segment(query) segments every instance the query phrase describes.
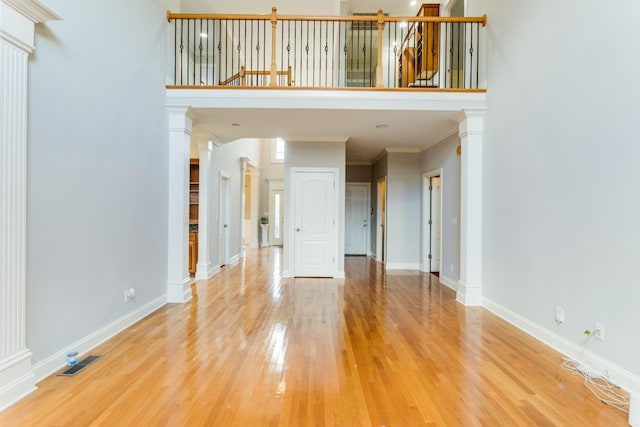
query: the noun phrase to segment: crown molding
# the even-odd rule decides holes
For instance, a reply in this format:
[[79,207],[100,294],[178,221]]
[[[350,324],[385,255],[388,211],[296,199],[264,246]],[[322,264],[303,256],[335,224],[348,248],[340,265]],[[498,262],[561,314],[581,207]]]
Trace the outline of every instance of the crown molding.
[[33,22],[38,23],[55,20],[62,20],[62,18],[43,4],[36,0],[1,0],[3,3],[12,8]]

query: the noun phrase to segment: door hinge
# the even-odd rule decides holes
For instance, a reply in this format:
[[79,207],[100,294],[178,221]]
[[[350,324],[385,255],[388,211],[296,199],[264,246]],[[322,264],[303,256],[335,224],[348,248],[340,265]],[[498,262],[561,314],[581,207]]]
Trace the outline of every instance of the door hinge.
[[433,186],[430,185],[429,187],[429,191],[432,191],[433,190]]
[[432,254],[429,254],[428,256],[428,260],[429,258],[431,261],[432,257]]
[[429,226],[430,225],[432,225],[432,223],[433,223],[431,219],[428,221]]

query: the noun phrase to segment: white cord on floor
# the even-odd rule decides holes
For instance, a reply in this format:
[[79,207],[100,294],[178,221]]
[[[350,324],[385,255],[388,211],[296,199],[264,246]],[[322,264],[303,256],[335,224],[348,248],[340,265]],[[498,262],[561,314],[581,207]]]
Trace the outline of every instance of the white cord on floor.
[[[619,394],[615,389],[619,388],[611,379],[607,373],[604,375],[599,374],[595,369],[583,363],[567,357],[564,357],[561,367],[575,375],[582,375],[584,378],[584,384],[601,402],[611,406],[623,412],[628,413],[630,404],[630,397]],[[560,328],[561,323],[557,323],[557,332],[560,339],[562,353],[566,355]],[[584,346],[582,352],[581,359],[584,360]]]
[[630,397],[620,394],[615,390],[619,388],[609,377],[608,374],[603,375],[599,374],[592,368],[582,363],[569,358],[563,358],[562,367],[574,375],[582,375],[584,378],[584,384],[601,402],[609,405],[623,412],[628,413],[628,408],[630,404]]

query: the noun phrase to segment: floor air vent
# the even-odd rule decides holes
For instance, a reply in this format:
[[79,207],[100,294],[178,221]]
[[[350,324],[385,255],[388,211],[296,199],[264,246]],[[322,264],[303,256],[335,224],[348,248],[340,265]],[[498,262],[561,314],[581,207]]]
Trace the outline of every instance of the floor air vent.
[[57,376],[73,376],[95,361],[102,356],[90,355],[73,366],[62,372]]

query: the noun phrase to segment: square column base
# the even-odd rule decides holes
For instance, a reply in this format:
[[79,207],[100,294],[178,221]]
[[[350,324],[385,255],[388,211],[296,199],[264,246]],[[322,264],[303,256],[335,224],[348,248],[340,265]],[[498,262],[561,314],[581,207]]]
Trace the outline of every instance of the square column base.
[[472,286],[462,281],[459,281],[456,296],[456,300],[460,303],[466,306],[482,306],[482,287],[479,285]]

